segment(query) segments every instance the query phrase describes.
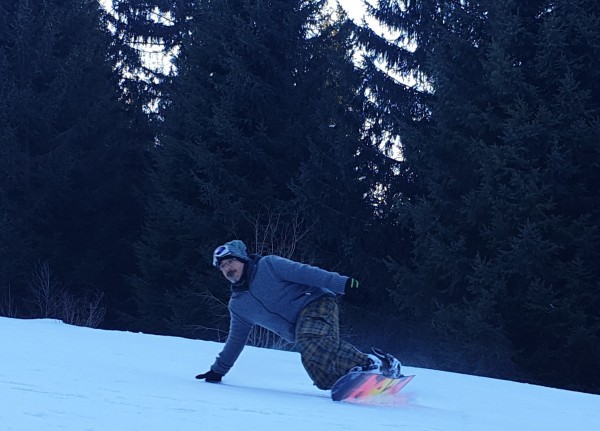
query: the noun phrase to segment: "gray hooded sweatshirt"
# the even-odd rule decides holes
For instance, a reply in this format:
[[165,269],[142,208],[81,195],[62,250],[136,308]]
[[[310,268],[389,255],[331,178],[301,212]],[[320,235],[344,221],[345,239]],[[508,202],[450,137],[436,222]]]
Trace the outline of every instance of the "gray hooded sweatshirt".
[[232,294],[229,302],[230,322],[230,331],[224,347],[211,368],[214,371],[224,375],[231,369],[244,347],[254,325],[258,325],[276,333],[289,342],[295,342],[295,328],[301,311],[309,303],[325,295],[343,294],[348,277],[277,256],[271,255],[260,258],[256,257],[246,264],[246,275],[242,286],[232,285]]

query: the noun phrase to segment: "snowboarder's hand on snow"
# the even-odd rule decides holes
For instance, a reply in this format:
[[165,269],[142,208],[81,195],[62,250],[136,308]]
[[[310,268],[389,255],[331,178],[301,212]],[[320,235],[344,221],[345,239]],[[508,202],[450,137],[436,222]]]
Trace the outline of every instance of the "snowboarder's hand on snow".
[[204,379],[207,381],[205,382],[216,383],[221,382],[221,380],[223,376],[223,374],[218,373],[211,370],[207,372],[202,374],[197,375],[195,379]]

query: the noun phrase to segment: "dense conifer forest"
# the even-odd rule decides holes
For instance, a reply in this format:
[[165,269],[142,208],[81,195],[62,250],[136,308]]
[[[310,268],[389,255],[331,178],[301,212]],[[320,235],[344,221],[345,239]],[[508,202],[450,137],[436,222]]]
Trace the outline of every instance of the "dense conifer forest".
[[[211,265],[212,249],[234,237],[245,241],[253,254],[278,254],[359,279],[359,291],[340,298],[343,331],[358,347],[381,346],[408,364],[600,393],[600,49],[600,3],[591,0],[487,1],[380,0],[368,4],[371,26],[351,20],[337,4],[320,0],[114,0],[107,10],[95,0],[0,0],[0,315],[20,318],[49,317],[80,325],[222,341],[228,333],[227,283]],[[250,341],[255,345],[292,349],[274,335],[258,329]],[[151,66],[146,58],[149,50],[165,53],[169,67]]]

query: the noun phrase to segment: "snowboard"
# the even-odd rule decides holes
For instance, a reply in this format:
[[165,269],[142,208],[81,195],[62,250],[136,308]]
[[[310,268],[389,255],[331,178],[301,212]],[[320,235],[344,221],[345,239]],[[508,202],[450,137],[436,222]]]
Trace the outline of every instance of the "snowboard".
[[412,375],[397,378],[392,378],[379,374],[364,372],[351,372],[338,379],[331,389],[331,398],[335,401],[343,401],[363,403],[375,402],[376,400],[388,396],[393,397],[416,376]]

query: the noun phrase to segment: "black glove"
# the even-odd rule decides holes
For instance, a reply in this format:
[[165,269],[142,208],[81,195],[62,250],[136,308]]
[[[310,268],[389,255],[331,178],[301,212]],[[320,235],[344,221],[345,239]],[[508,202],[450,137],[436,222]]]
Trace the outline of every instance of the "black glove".
[[359,281],[353,278],[348,278],[346,282],[345,287],[346,291],[348,291],[350,289],[358,289],[359,285]]
[[364,292],[359,287],[359,281],[353,278],[348,278],[345,284],[345,293],[344,297],[347,302],[351,304],[358,305],[364,303]]
[[194,378],[199,379],[204,379],[207,381],[205,382],[216,383],[221,382],[221,380],[224,375],[220,373],[215,372],[211,370],[208,371],[208,372],[201,374],[198,375]]

